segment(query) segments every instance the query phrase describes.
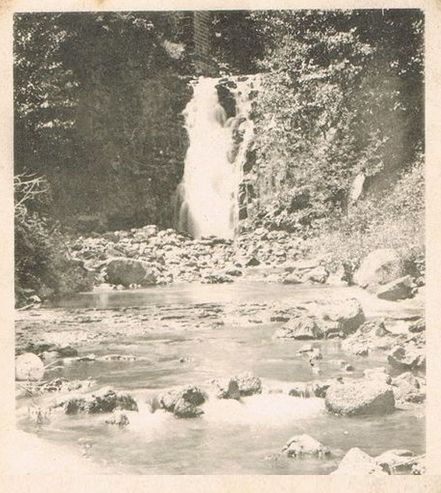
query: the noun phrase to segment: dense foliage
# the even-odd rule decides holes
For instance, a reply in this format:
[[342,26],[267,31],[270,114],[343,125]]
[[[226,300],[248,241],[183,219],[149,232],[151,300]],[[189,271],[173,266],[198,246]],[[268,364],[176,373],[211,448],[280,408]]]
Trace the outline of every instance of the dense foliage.
[[51,184],[54,192],[54,206],[52,212],[62,220],[81,214],[102,214],[109,227],[132,226],[146,221],[163,223],[169,211],[159,205],[166,202],[182,176],[183,157],[187,144],[180,114],[190,95],[186,82],[178,76],[185,71],[184,63],[167,51],[163,31],[171,29],[158,14],[131,13],[71,14],[18,14],[15,19],[15,165],[18,172],[27,170],[45,175]]
[[65,236],[60,230],[57,223],[44,213],[50,194],[49,186],[46,180],[40,177],[25,175],[17,175],[14,180],[15,198],[15,284],[16,300],[18,305],[26,304],[31,297],[35,295],[42,299],[50,296],[67,294],[75,291],[91,289],[93,282],[92,277],[77,263],[70,259]]
[[258,189],[263,220],[279,227],[302,232],[323,227],[323,223],[347,210],[350,186],[356,175],[363,173],[372,193],[394,185],[399,174],[410,167],[423,149],[424,134],[423,105],[423,20],[421,11],[376,10],[372,11],[305,11],[259,12],[254,14],[266,41],[266,53],[261,65],[266,73],[258,99],[256,140]]

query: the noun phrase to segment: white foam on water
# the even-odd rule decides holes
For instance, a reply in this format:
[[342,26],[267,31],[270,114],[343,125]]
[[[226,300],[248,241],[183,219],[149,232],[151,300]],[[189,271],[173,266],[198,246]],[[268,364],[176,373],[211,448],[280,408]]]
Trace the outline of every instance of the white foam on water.
[[210,422],[224,422],[230,424],[237,424],[263,427],[277,427],[286,425],[295,422],[300,419],[306,419],[314,417],[324,412],[324,403],[323,399],[315,398],[306,399],[293,397],[285,394],[262,394],[242,398],[241,401],[229,399],[211,399],[201,407],[205,413],[202,418]]

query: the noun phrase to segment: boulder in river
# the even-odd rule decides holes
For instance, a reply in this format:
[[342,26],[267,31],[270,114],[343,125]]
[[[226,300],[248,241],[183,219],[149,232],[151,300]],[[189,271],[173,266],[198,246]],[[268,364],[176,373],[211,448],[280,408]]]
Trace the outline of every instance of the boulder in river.
[[388,361],[391,366],[398,369],[405,370],[425,369],[426,363],[426,357],[424,348],[419,347],[413,342],[403,345],[398,345],[392,348],[391,352],[388,355]]
[[276,331],[273,337],[278,338],[290,339],[305,340],[319,339],[323,335],[314,318],[306,316],[300,316],[289,320],[285,325]]
[[159,395],[156,400],[159,407],[169,412],[172,412],[176,417],[183,418],[189,418],[196,417],[204,413],[198,406],[202,405],[206,401],[207,397],[206,394],[202,390],[195,386],[190,385],[179,389],[174,389]]
[[231,283],[233,282],[233,278],[228,275],[221,273],[211,273],[204,276],[201,281],[204,284],[216,284]]
[[409,332],[414,333],[419,333],[425,331],[426,327],[424,318],[419,318],[419,319],[412,323],[410,325],[408,328]]
[[423,380],[415,376],[410,372],[405,372],[392,379],[392,385],[395,399],[398,404],[409,402],[414,403],[420,403],[424,401],[426,396]]
[[289,273],[283,278],[282,283],[285,284],[293,284],[293,285],[302,283],[302,281],[298,274],[294,273]]
[[235,264],[240,266],[243,267],[254,267],[260,265],[260,262],[255,256],[251,255],[244,255],[246,256],[238,257],[236,260]]
[[109,261],[106,269],[108,281],[112,284],[127,287],[131,285],[138,285],[142,286],[153,285],[157,283],[156,275],[150,265],[146,262],[129,258],[117,258]]
[[300,458],[304,456],[314,456],[322,458],[330,454],[330,449],[322,444],[311,436],[304,434],[294,436],[286,443],[282,450],[282,454],[292,458]]
[[380,380],[367,380],[363,379],[350,382],[333,384],[326,392],[325,404],[328,411],[340,415],[388,414],[394,411],[395,407],[395,402],[393,388]]
[[36,381],[40,380],[43,376],[45,371],[43,361],[36,355],[32,353],[24,353],[16,358],[15,363],[15,376],[16,380],[21,381]]
[[411,276],[408,275],[403,277],[396,279],[382,286],[377,290],[376,294],[378,298],[391,301],[396,301],[402,299],[409,298],[412,294],[413,284],[413,280]]
[[372,475],[383,476],[388,474],[376,461],[375,459],[360,449],[355,447],[349,450],[344,457],[335,471],[330,474],[333,475]]
[[119,411],[114,411],[111,416],[106,419],[104,423],[117,426],[120,428],[124,428],[129,425],[129,419],[126,413],[123,412],[118,410]]
[[58,377],[40,386],[39,391],[42,393],[53,393],[58,392],[63,393],[68,392],[89,390],[96,382],[90,379],[84,380],[73,380],[69,381],[67,378]]
[[237,400],[240,399],[240,391],[238,383],[235,378],[229,378],[231,379],[217,380],[213,382],[216,387],[216,396],[220,399],[233,399]]
[[402,259],[396,250],[392,249],[377,249],[366,256],[361,263],[359,268],[354,275],[354,282],[364,288],[370,288],[374,289],[378,286],[385,284],[403,276],[405,274],[404,265]]
[[325,267],[321,266],[318,266],[313,269],[309,271],[306,272],[302,277],[302,281],[305,282],[309,281],[319,283],[325,283],[327,279],[329,274]]
[[116,409],[138,411],[138,407],[136,401],[130,394],[120,393],[116,393],[113,389],[105,388],[89,396],[82,397],[73,397],[67,400],[64,404],[65,414],[76,414],[83,412],[90,414],[107,413],[113,412]]
[[374,459],[381,468],[389,474],[400,473],[411,473],[413,467],[418,463],[418,459],[412,451],[404,449],[393,449],[385,452]]
[[323,332],[328,333],[327,326],[328,324],[331,330],[333,331],[337,330],[346,336],[356,331],[360,325],[365,322],[365,316],[360,302],[356,298],[344,299],[346,300],[336,301],[334,303],[318,308],[323,321]]
[[244,372],[234,377],[234,379],[237,383],[239,390],[241,396],[248,396],[256,394],[260,394],[262,391],[262,383],[259,377],[254,376],[251,372]]

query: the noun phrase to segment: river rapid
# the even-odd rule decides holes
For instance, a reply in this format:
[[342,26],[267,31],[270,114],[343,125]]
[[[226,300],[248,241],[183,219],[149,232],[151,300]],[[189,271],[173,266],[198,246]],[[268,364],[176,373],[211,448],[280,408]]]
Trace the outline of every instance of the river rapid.
[[[389,302],[378,300],[361,289],[306,286],[291,286],[244,280],[227,285],[177,285],[135,290],[94,292],[76,295],[40,309],[18,312],[16,325],[18,342],[43,339],[47,342],[69,344],[76,348],[80,356],[126,355],[130,358],[105,361],[64,358],[61,363],[48,368],[45,375],[46,381],[59,376],[69,379],[93,379],[97,388],[109,386],[118,391],[126,391],[135,397],[140,411],[127,411],[129,425],[123,428],[105,424],[106,415],[69,415],[54,413],[47,422],[38,424],[29,417],[29,407],[41,405],[54,396],[28,397],[18,391],[17,420],[19,428],[84,459],[102,472],[149,474],[328,474],[334,470],[346,452],[353,447],[359,447],[373,457],[393,448],[409,449],[418,454],[424,453],[425,441],[424,405],[414,405],[385,416],[344,417],[331,415],[325,410],[324,399],[293,397],[288,394],[293,382],[309,382],[333,377],[360,378],[364,369],[384,366],[392,374],[383,351],[371,352],[367,358],[343,353],[339,339],[312,341],[312,346],[320,348],[324,358],[319,362],[320,374],[315,373],[304,356],[297,352],[306,341],[273,339],[273,334],[282,323],[271,320],[270,313],[279,306],[355,296],[360,300],[367,318],[422,315],[422,307],[411,300],[404,302]],[[161,409],[152,414],[148,403],[158,392],[179,385],[201,385],[215,378],[234,376],[245,371],[251,372],[262,379],[263,393],[236,400],[209,399],[202,407],[203,416],[191,419],[179,419]],[[288,459],[278,453],[291,436],[304,433],[310,435],[331,449],[331,458]],[[342,360],[354,367],[349,374],[342,364]]]

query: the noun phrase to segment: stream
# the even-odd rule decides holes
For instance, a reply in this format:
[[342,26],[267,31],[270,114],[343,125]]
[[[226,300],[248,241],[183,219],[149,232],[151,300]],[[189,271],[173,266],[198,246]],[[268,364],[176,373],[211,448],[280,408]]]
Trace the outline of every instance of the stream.
[[[393,448],[409,449],[417,454],[424,453],[425,440],[424,406],[413,406],[386,416],[338,417],[325,412],[324,399],[292,397],[287,394],[290,383],[341,376],[359,378],[365,369],[387,365],[385,352],[373,352],[367,357],[352,356],[342,351],[339,340],[312,341],[312,345],[321,349],[320,375],[313,374],[307,360],[297,353],[306,341],[272,339],[272,334],[283,324],[269,320],[267,309],[281,303],[299,303],[356,296],[362,304],[367,318],[381,316],[394,317],[421,314],[422,308],[410,300],[403,302],[388,302],[375,299],[359,288],[289,286],[244,280],[228,285],[180,285],[133,290],[96,292],[79,294],[40,309],[19,313],[17,323],[18,331],[33,336],[43,331],[48,340],[62,340],[78,348],[80,356],[93,353],[97,356],[111,354],[134,355],[134,361],[79,361],[67,358],[60,367],[48,369],[45,378],[94,379],[99,388],[106,386],[131,393],[138,402],[139,412],[127,412],[130,423],[124,430],[104,423],[106,415],[54,415],[48,424],[36,425],[28,418],[27,409],[32,401],[24,396],[16,399],[19,429],[37,434],[41,439],[65,447],[102,468],[103,472],[150,474],[328,474],[334,470],[345,453],[352,447],[359,447],[373,457]],[[246,370],[262,378],[263,394],[243,397],[241,401],[210,399],[202,406],[205,414],[195,419],[178,419],[161,409],[151,414],[147,402],[160,391],[178,385],[199,385],[214,378],[234,376]],[[291,436],[305,432],[332,449],[331,458],[289,459],[277,454]],[[341,359],[355,368],[350,374],[342,367]]]

